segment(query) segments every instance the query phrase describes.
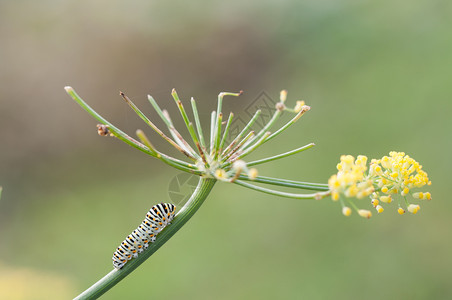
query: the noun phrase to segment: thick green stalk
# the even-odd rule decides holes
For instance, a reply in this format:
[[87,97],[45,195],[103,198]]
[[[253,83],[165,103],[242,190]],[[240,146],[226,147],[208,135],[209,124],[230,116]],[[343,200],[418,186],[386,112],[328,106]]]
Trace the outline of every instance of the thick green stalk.
[[171,224],[164,228],[158,235],[155,242],[149,245],[148,249],[139,254],[137,258],[131,260],[120,270],[115,269],[102,278],[74,299],[97,299],[133,271],[155,252],[179,230],[195,213],[203,203],[212,189],[216,181],[216,179],[200,178],[198,185],[188,201],[179,211],[171,223]]

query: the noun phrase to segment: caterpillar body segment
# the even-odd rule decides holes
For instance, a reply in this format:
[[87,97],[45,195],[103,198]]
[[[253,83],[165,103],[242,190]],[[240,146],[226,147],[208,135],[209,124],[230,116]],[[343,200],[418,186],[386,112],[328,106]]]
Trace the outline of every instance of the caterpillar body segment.
[[153,206],[146,215],[146,216],[142,223],[130,234],[126,238],[117,248],[112,257],[114,268],[121,269],[130,259],[138,257],[139,254],[149,247],[149,243],[155,242],[157,235],[174,219],[176,208],[173,204],[167,203],[162,203]]

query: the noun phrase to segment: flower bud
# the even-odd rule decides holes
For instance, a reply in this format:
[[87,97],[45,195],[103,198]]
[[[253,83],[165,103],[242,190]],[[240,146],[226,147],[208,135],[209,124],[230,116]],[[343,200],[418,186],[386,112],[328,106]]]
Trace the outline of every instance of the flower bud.
[[392,198],[389,194],[388,196],[382,196],[380,197],[380,201],[381,201],[385,203],[390,203],[392,202]]
[[372,213],[368,210],[360,209],[359,211],[358,209],[358,214],[362,217],[369,219],[372,215]]
[[380,205],[378,205],[375,207],[378,213],[382,213],[384,210],[384,208]]
[[252,180],[256,179],[257,175],[258,177],[258,173],[257,169],[253,168],[251,168],[248,173],[248,177]]
[[305,102],[303,101],[297,101],[295,107],[294,106],[294,110],[296,113],[300,112],[305,104]]
[[280,100],[281,102],[285,102],[287,98],[287,90],[282,90],[280,93]]
[[413,214],[415,214],[419,211],[420,207],[419,205],[411,204],[408,207],[408,211]]
[[343,207],[342,210],[343,215],[348,217],[349,216],[351,215],[352,211],[349,207]]

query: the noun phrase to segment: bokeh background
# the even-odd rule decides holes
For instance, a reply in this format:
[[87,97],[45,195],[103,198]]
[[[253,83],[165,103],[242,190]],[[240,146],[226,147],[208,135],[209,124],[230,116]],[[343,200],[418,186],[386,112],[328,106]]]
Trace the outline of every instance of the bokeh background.
[[[277,100],[281,88],[289,89],[288,104],[303,99],[313,108],[295,126],[252,157],[257,158],[316,142],[316,147],[297,156],[259,167],[262,175],[326,183],[342,153],[380,157],[392,150],[404,151],[422,163],[431,178],[434,201],[422,204],[419,214],[398,216],[395,205],[387,206],[385,213],[368,220],[342,217],[339,205],[327,199],[320,201],[298,201],[261,194],[232,185],[218,184],[197,215],[144,265],[106,294],[105,299],[360,299],[444,299],[452,297],[451,277],[452,223],[448,172],[451,168],[452,58],[452,5],[450,1],[343,1],[329,0],[293,1],[151,1],[21,0],[0,2],[0,183],[5,188],[0,203],[0,299],[71,299],[112,269],[110,257],[118,243],[139,224],[150,205],[169,200],[168,185],[178,172],[112,138],[98,137],[94,120],[67,96],[62,88],[70,84],[95,109],[130,134],[144,126],[117,94],[121,89],[153,119],[158,119],[145,98],[148,93],[171,112],[177,124],[181,124],[169,93],[174,86],[184,101],[194,95],[205,123],[220,91],[246,91],[242,98],[227,98],[224,111],[242,112],[262,91]],[[175,153],[148,130],[153,143],[164,152]]]

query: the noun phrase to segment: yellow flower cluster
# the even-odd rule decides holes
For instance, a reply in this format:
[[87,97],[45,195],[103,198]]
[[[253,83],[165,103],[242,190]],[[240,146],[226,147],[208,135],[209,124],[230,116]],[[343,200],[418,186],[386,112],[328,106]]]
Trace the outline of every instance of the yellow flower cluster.
[[335,201],[339,200],[341,193],[347,197],[355,197],[360,199],[369,195],[374,191],[372,181],[365,179],[365,173],[367,170],[367,157],[362,155],[358,156],[356,160],[352,155],[343,155],[341,158],[341,162],[337,165],[338,173],[332,176],[328,181],[329,187],[332,193],[332,199]]
[[[407,194],[417,199],[431,200],[431,194],[428,192],[418,192],[412,193],[413,189],[422,187],[431,183],[426,172],[422,170],[422,166],[416,161],[403,152],[396,152],[394,151],[380,159],[372,159],[368,170],[366,156],[358,156],[356,161],[352,155],[341,156],[341,162],[337,165],[338,173],[332,176],[328,181],[333,201],[341,200],[343,214],[348,216],[352,213],[351,209],[344,204],[344,197],[348,201],[353,208],[357,211],[360,216],[370,218],[372,214],[369,210],[358,209],[350,198],[356,198],[360,199],[370,195],[371,203],[379,214],[385,210],[379,203],[391,203],[394,195],[399,194],[404,198],[407,210],[412,214],[416,214],[420,210],[420,205],[410,204],[406,198]],[[406,211],[398,204],[398,213],[403,215]]]

